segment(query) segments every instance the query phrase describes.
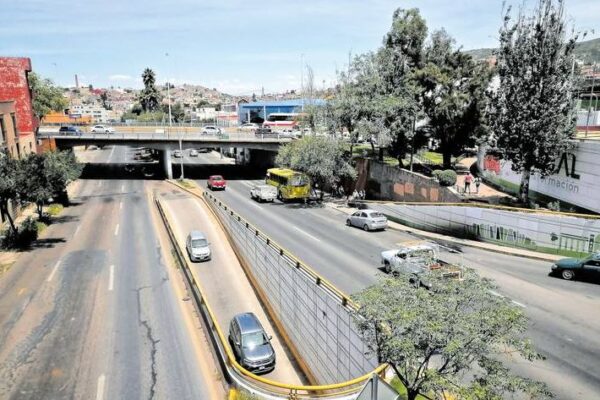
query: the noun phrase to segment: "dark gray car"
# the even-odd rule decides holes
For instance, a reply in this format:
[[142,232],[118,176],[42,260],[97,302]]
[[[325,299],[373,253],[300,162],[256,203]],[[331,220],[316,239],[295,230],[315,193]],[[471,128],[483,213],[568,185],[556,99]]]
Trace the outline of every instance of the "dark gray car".
[[229,329],[229,340],[238,361],[245,369],[255,373],[266,373],[271,371],[275,368],[276,358],[274,350],[270,342],[272,336],[268,336],[257,318],[253,313],[249,313],[237,314],[231,321]]

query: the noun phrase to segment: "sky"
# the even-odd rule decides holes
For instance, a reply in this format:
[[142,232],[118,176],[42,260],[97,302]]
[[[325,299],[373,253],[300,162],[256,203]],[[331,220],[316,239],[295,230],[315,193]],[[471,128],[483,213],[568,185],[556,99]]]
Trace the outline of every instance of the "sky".
[[[336,71],[347,67],[349,56],[377,49],[390,26],[395,8],[418,7],[426,20],[430,31],[445,28],[464,49],[495,47],[502,18],[504,0],[268,0],[262,1],[216,0],[0,0],[0,56],[30,56],[35,71],[63,86],[74,86],[74,74],[78,75],[80,84],[98,87],[141,87],[141,73],[147,66],[155,70],[159,84],[165,82],[198,84],[234,95],[267,92],[279,92],[299,88],[307,64],[313,69],[317,87],[330,86],[335,81]],[[569,23],[577,30],[595,31],[586,38],[600,37],[600,0],[566,0],[566,12]],[[506,0],[507,4],[522,5],[524,0]],[[526,0],[525,7],[533,7],[535,0]]]

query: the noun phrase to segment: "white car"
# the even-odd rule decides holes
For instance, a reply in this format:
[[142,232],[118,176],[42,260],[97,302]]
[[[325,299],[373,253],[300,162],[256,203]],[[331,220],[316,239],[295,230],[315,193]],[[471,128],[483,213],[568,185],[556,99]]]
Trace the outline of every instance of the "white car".
[[247,131],[251,132],[255,131],[258,127],[258,124],[252,123],[247,123],[243,124],[238,128],[242,131]]
[[104,125],[96,125],[91,128],[91,133],[109,133],[107,134],[113,133],[115,132],[114,128]]
[[172,154],[173,157],[176,158],[182,158],[183,156],[181,151],[179,150],[174,150]]
[[265,184],[259,184],[261,185],[256,185],[251,188],[250,193],[251,198],[259,202],[273,202],[277,196],[277,189],[273,186]]
[[202,134],[207,135],[212,135],[221,134],[221,129],[215,126],[205,126],[202,131]]
[[189,156],[192,157],[198,157],[198,151],[195,149],[191,149],[189,152]]

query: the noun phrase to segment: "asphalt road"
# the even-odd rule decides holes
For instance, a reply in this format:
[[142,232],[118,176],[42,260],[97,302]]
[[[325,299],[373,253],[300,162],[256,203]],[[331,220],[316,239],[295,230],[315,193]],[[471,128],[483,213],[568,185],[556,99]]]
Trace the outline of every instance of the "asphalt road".
[[[184,296],[173,268],[168,267],[160,246],[145,182],[122,180],[81,181],[74,205],[66,209],[55,224],[48,228],[46,237],[38,242],[33,250],[24,254],[0,280],[0,399],[167,399],[207,399],[221,396],[220,387],[203,343],[198,338],[198,331],[183,301]],[[90,155],[97,162],[126,160],[129,154],[126,148],[105,148]]]
[[[458,255],[443,249],[440,258],[454,262],[461,262],[479,271],[481,275],[495,279],[499,287],[498,292],[508,297],[525,310],[531,321],[529,334],[538,349],[548,359],[532,364],[514,358],[511,366],[516,372],[548,383],[559,399],[597,399],[600,392],[600,322],[597,317],[600,309],[600,285],[584,282],[569,282],[548,276],[549,263],[464,247]],[[279,203],[261,204],[249,199],[250,181],[229,181],[227,191],[213,192],[250,222],[279,242],[345,292],[353,293],[373,283],[379,273],[380,251],[395,248],[398,242],[418,239],[407,233],[390,230],[382,232],[368,232],[344,226],[345,215],[329,207]],[[205,181],[197,181],[204,187]]]

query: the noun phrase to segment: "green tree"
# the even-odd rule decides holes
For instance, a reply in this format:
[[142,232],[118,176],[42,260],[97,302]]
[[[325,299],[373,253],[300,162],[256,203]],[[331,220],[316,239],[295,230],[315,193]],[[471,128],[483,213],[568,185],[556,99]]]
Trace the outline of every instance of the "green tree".
[[112,110],[112,106],[108,101],[108,94],[106,90],[101,93],[100,97],[102,104],[103,108],[107,110]]
[[544,177],[555,171],[555,163],[569,146],[569,140],[575,134],[575,79],[572,74],[573,56],[577,36],[572,33],[570,38],[566,39],[566,25],[563,0],[539,0],[534,13],[528,17],[522,10],[514,22],[508,9],[500,33],[500,45],[497,54],[497,70],[500,82],[497,92],[493,95],[490,120],[492,129],[497,139],[497,145],[503,152],[505,158],[511,161],[513,170],[522,174],[519,192],[520,201],[529,204],[529,185],[531,173],[538,173]]
[[151,112],[155,111],[159,108],[160,94],[157,89],[155,85],[156,81],[154,72],[151,68],[146,68],[143,72],[142,76],[144,87],[138,96],[138,100],[141,105],[144,112]]
[[[176,103],[171,106],[171,118],[172,116],[174,122],[182,122],[184,119],[185,115],[185,111],[181,103]],[[163,104],[162,109],[163,113],[167,114],[167,119],[168,117],[168,104]]]
[[15,234],[17,230],[12,217],[9,212],[8,207],[9,201],[17,199],[17,162],[11,158],[4,152],[0,152],[0,215],[8,220],[11,229]]
[[356,177],[356,171],[344,156],[344,146],[343,142],[328,137],[308,135],[281,147],[275,161],[278,166],[289,168],[306,173],[314,183],[324,190],[328,186],[338,185],[339,184]]
[[[451,168],[451,156],[460,154],[466,146],[473,146],[475,142],[475,135],[481,133],[480,128],[483,123],[483,115],[475,94],[485,90],[489,84],[490,74],[476,75],[481,71],[474,62],[471,56],[454,47],[455,41],[443,30],[438,30],[431,35],[431,41],[425,51],[425,65],[414,74],[421,87],[424,111],[428,119],[428,129],[431,135],[438,139],[443,157],[444,168]],[[488,76],[488,80],[482,78]]]
[[60,88],[54,85],[52,81],[48,79],[42,79],[37,73],[33,72],[28,75],[29,85],[31,89],[33,98],[32,104],[34,115],[40,120],[46,115],[52,111],[59,112],[63,112],[68,106],[68,100],[63,94],[63,90]]
[[480,278],[472,269],[464,270],[464,280],[447,279],[435,273],[431,274],[430,278],[433,289],[415,288],[406,275],[389,278],[381,277],[377,283],[352,297],[359,304],[354,320],[362,338],[379,361],[389,364],[407,390],[408,399],[412,400],[423,394],[427,398],[443,398],[444,393],[455,393],[461,398],[474,399],[499,400],[512,393],[521,392],[532,398],[548,398],[552,396],[544,384],[514,375],[502,363],[503,354],[518,353],[525,359],[531,361],[541,358],[525,335],[527,328],[527,319],[522,310],[507,299],[492,294],[496,286],[489,280]]
[[17,190],[20,201],[28,201],[36,204],[39,217],[43,217],[42,213],[44,204],[51,198],[55,198],[62,197],[66,191],[67,184],[80,176],[82,168],[77,162],[74,155],[71,151],[52,151],[41,154],[32,153],[25,158],[19,161],[17,169]]

